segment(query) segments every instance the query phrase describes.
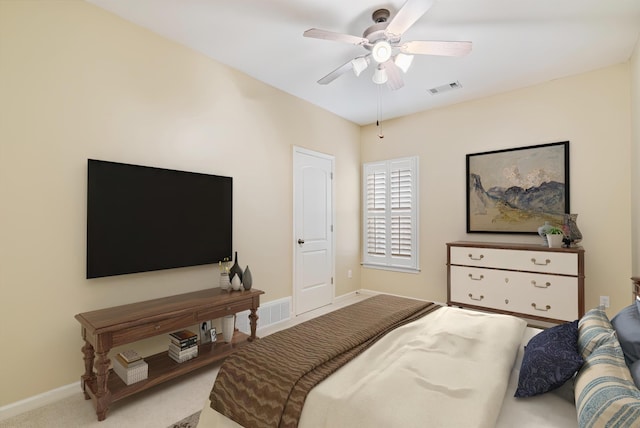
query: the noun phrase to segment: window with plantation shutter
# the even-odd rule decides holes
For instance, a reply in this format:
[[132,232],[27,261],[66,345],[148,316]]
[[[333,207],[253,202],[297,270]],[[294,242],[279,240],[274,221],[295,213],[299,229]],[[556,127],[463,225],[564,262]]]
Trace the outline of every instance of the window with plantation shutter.
[[363,164],[363,210],[364,214],[363,225],[363,266],[402,270],[418,270],[417,225],[417,187],[418,165],[417,157],[397,159]]

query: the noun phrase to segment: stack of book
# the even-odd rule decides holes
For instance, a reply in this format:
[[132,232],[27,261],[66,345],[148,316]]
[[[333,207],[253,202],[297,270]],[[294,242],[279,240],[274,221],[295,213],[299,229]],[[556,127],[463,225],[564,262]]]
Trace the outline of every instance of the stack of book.
[[169,345],[168,355],[174,360],[179,363],[181,363],[191,359],[198,355],[197,335],[189,330],[182,330],[170,334],[170,339],[171,341]]
[[118,376],[128,385],[148,378],[148,365],[140,355],[134,350],[126,350],[128,351],[121,352],[117,354],[113,362],[113,369]]

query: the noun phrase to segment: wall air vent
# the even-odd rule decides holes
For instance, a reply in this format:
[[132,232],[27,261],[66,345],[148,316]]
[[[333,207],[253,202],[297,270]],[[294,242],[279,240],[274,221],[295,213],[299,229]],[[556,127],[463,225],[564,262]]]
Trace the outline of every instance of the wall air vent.
[[459,81],[455,81],[447,84],[432,88],[428,89],[429,93],[433,95],[439,94],[445,92],[451,91],[452,90],[461,88],[462,86]]

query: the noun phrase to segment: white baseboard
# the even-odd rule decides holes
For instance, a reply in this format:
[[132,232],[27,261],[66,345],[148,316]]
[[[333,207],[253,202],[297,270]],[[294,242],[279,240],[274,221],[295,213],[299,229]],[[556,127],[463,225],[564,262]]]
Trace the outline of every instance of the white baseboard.
[[379,294],[385,294],[393,296],[400,297],[409,298],[422,301],[427,301],[442,306],[447,306],[447,302],[443,302],[421,299],[413,297],[409,297],[405,295],[394,294],[392,293],[380,292],[372,290],[365,289],[361,289],[356,292],[356,294],[358,294],[371,295],[371,296]]
[[74,382],[74,383],[57,388],[4,406],[0,407],[0,421],[4,420],[41,407],[64,399],[76,394],[82,393],[80,382]]
[[372,296],[382,294],[387,294],[389,293],[384,293],[377,291],[366,289],[360,289],[352,293],[358,295],[358,294],[363,295],[367,295]]
[[333,303],[336,304],[340,304],[344,301],[352,298],[358,295],[373,295],[378,293],[367,291],[369,290],[357,290],[352,292],[341,295],[334,298]]

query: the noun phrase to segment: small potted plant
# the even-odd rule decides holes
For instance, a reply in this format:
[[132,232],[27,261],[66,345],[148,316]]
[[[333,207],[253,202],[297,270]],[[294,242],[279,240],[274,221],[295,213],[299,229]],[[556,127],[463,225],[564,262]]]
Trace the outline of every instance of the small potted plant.
[[546,235],[549,248],[561,248],[563,243],[564,233],[562,229],[558,227],[554,226],[547,230]]

